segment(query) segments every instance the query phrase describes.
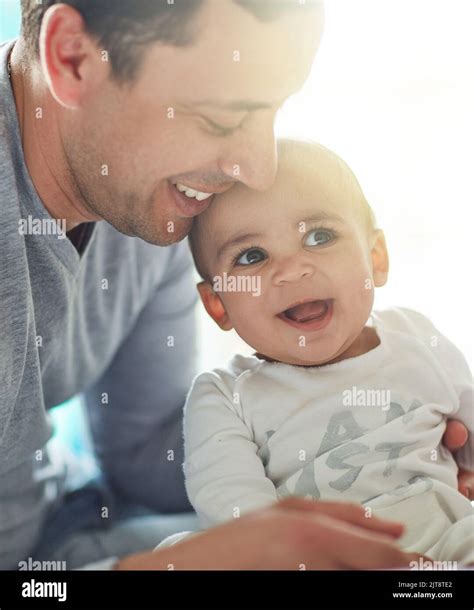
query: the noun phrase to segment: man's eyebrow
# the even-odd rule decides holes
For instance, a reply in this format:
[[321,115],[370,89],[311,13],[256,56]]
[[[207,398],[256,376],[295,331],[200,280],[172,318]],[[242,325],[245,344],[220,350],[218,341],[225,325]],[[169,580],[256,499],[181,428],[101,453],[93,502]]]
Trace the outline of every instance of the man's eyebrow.
[[231,239],[225,242],[219,248],[216,255],[217,259],[220,259],[226,251],[240,243],[260,237],[263,234],[259,233],[251,232],[253,233],[241,233],[237,235]]
[[275,105],[267,102],[251,101],[249,100],[233,101],[226,102],[214,100],[203,100],[203,101],[192,103],[193,108],[201,108],[203,107],[218,110],[225,110],[235,112],[250,112],[258,110],[271,108]]
[[310,224],[311,223],[320,222],[326,220],[332,220],[341,222],[345,222],[344,218],[336,213],[330,212],[320,211],[312,215],[297,222],[297,226],[301,223],[306,223]]

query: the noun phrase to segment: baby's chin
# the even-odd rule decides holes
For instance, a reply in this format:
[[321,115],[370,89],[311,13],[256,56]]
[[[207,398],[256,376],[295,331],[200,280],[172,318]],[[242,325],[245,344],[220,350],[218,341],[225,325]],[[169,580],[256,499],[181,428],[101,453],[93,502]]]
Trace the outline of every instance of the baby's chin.
[[[379,341],[375,332],[365,325],[362,329],[358,330],[352,335],[343,339],[330,338],[322,339],[318,341],[309,342],[305,345],[295,349],[294,344],[284,352],[280,349],[276,350],[257,350],[257,355],[262,358],[269,361],[283,363],[296,366],[322,366],[335,363],[350,358],[358,356],[369,351],[378,345]],[[367,334],[371,336],[367,340]]]

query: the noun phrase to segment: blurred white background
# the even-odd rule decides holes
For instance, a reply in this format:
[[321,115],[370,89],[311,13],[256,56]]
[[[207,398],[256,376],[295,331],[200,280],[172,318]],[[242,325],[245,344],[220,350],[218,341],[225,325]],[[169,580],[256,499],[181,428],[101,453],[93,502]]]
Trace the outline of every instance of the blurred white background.
[[[474,193],[474,0],[326,0],[326,33],[305,89],[286,103],[280,114],[277,124],[277,135],[311,138],[333,149],[351,166],[376,214],[379,226],[385,230],[391,257],[391,270],[388,284],[376,293],[376,307],[403,306],[421,311],[463,351],[472,369],[473,365],[473,274],[471,270],[474,235],[473,217]],[[222,365],[237,351],[252,353],[234,333],[222,333],[199,307],[200,330],[205,348],[199,363],[200,370]]]

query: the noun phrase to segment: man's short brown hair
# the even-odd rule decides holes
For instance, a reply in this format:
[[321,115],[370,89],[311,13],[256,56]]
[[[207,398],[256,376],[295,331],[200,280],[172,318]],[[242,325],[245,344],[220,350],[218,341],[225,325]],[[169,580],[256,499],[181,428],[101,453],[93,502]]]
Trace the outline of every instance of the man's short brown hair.
[[[37,56],[39,49],[39,35],[44,14],[49,7],[59,3],[70,5],[78,11],[84,19],[87,30],[109,54],[113,76],[120,82],[132,81],[137,73],[143,54],[148,45],[157,41],[178,46],[192,45],[195,35],[192,25],[193,19],[207,0],[40,0],[21,0],[22,12],[22,37],[31,53]],[[289,9],[312,7],[321,4],[322,0],[231,0],[265,22],[276,19]]]

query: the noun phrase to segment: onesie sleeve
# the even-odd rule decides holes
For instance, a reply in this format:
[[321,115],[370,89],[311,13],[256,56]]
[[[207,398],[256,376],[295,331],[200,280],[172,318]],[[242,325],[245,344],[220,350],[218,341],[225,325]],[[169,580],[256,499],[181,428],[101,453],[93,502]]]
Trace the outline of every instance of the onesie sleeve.
[[458,407],[452,414],[452,418],[461,421],[467,428],[469,432],[469,438],[464,447],[456,453],[455,458],[458,465],[474,472],[474,393],[473,378],[467,362],[461,351],[447,338],[439,331],[429,319],[420,313],[412,310],[400,308],[392,312],[394,327],[403,327],[404,331],[416,336],[424,342],[441,365],[451,381],[458,397]]
[[253,439],[251,431],[233,407],[233,399],[232,386],[217,372],[203,374],[196,379],[187,400],[184,419],[185,453],[184,469],[187,493],[203,527],[214,525],[241,516],[245,513],[268,505],[277,501],[277,494],[272,481],[266,477],[264,467],[257,453],[258,448]]

